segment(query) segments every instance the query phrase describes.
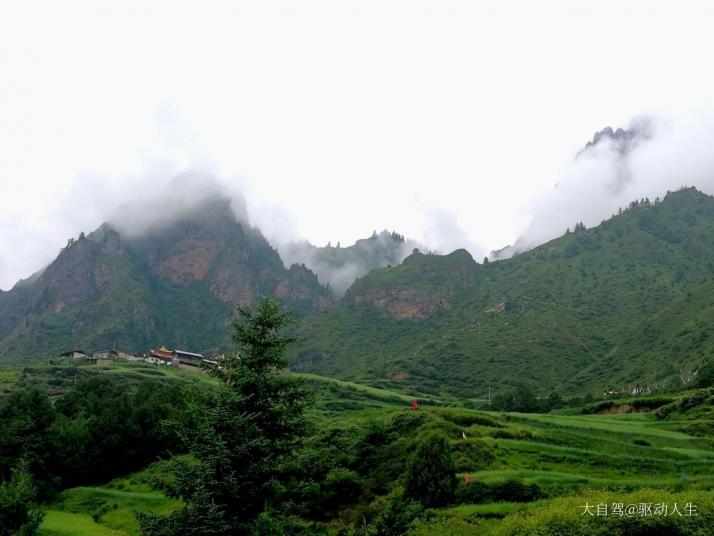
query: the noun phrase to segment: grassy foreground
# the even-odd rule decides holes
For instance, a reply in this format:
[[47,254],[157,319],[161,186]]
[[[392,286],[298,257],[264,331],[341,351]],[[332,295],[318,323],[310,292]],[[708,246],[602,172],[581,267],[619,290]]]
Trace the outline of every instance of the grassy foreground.
[[126,477],[116,479],[104,486],[71,488],[60,493],[47,508],[44,520],[41,526],[40,535],[49,536],[94,535],[110,535],[119,536],[140,534],[134,512],[154,513],[166,515],[180,507],[180,501],[166,496],[160,489],[165,486],[170,477],[169,473],[171,461],[160,461],[144,470]]
[[[319,401],[312,415],[319,431],[340,429],[351,435],[380,423],[406,423],[392,444],[406,445],[406,450],[424,434],[436,432],[448,437],[453,448],[460,482],[460,504],[431,510],[411,527],[410,535],[557,534],[571,526],[574,534],[619,534],[618,516],[586,518],[581,516],[583,504],[643,502],[695,503],[699,509],[695,520],[676,517],[643,519],[662,534],[676,533],[677,527],[689,527],[698,534],[696,523],[705,523],[714,513],[714,437],[689,434],[693,421],[675,411],[673,419],[657,419],[653,413],[574,415],[499,413],[444,406],[424,406],[417,411],[410,410],[407,396],[309,377],[320,388]],[[138,535],[134,511],[166,514],[179,507],[181,502],[165,496],[170,460],[99,487],[81,487],[65,490],[47,507],[41,530],[43,536],[78,535]],[[366,505],[356,502],[346,506],[339,519],[324,521],[320,534],[337,534],[341,524],[357,522]]]

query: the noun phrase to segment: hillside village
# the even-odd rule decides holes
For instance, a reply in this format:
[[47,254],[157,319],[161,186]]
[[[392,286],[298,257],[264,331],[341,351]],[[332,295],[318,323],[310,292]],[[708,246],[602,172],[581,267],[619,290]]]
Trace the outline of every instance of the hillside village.
[[149,350],[146,354],[128,353],[114,349],[98,351],[91,353],[81,349],[73,349],[59,354],[59,358],[84,360],[92,364],[108,363],[119,360],[126,361],[140,361],[162,366],[168,366],[190,370],[197,371],[203,367],[216,364],[215,360],[206,358],[203,354],[176,349],[172,350],[162,346]]

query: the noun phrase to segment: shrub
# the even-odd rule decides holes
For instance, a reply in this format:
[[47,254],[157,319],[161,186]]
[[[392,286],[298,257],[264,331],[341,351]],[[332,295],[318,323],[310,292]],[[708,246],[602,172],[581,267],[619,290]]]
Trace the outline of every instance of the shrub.
[[443,436],[431,435],[422,441],[413,457],[410,461],[407,470],[405,492],[406,497],[419,502],[427,507],[435,507],[447,505],[453,500],[457,483],[456,474],[456,468],[449,443]]
[[457,488],[455,494],[455,502],[459,504],[478,504],[483,502],[487,502],[491,495],[491,486],[481,481],[474,480],[467,483],[460,483]]
[[695,384],[698,387],[714,387],[714,361],[709,361],[698,371]]
[[438,413],[443,419],[463,427],[468,427],[475,424],[497,428],[501,428],[502,425],[489,416],[475,413],[458,412],[451,410],[443,410],[438,412]]
[[[544,505],[540,504],[532,505],[517,513],[506,516],[494,533],[494,536],[546,536],[560,534],[571,536],[654,535],[689,536],[711,534],[711,528],[714,524],[714,501],[710,493],[698,493],[674,494],[658,490],[641,490],[630,494],[614,493],[594,493],[588,496],[557,499]],[[672,515],[635,515],[631,517],[617,515],[597,516],[583,515],[585,502],[591,505],[605,504],[610,508],[613,503],[621,503],[625,505],[654,504],[661,503],[668,504],[670,511],[675,501],[684,516]],[[684,509],[687,503],[695,504],[697,508],[697,516],[686,516]]]
[[659,407],[655,412],[655,418],[659,420],[665,420],[675,408],[675,404],[669,404]]
[[682,410],[686,410],[701,404],[704,403],[711,393],[707,390],[701,390],[693,393],[682,398],[679,405]]
[[490,484],[485,483],[481,481],[472,481],[460,484],[455,493],[455,502],[461,504],[476,504],[490,502],[531,502],[540,499],[545,495],[540,487],[536,483],[528,484],[517,478],[510,478],[501,482]]
[[31,477],[28,472],[26,463],[21,463],[18,468],[14,470],[11,479],[0,484],[0,536],[29,536],[36,533],[43,516],[35,500],[35,489]]
[[381,509],[375,518],[374,523],[374,536],[403,536],[406,532],[413,521],[420,515],[422,508],[420,504],[409,499],[399,492],[397,492],[390,496],[386,503]]
[[536,483],[528,484],[517,478],[510,478],[502,482],[492,485],[491,496],[495,501],[514,502],[530,502],[541,498],[543,494],[540,488]]
[[456,465],[458,471],[475,471],[484,469],[493,463],[495,458],[492,447],[484,441],[477,439],[470,439],[458,441],[453,445],[454,458]]
[[330,512],[338,510],[342,506],[351,504],[357,501],[362,492],[363,484],[359,475],[354,471],[338,468],[331,470],[326,476],[323,484],[324,488],[324,498],[322,502],[322,508]]

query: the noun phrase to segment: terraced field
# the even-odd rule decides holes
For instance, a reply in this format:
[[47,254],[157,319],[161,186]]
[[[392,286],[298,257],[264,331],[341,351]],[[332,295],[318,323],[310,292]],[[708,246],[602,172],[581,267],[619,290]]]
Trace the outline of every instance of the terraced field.
[[[41,526],[40,536],[108,535],[121,536],[140,534],[135,512],[153,513],[165,515],[179,508],[182,502],[170,498],[155,488],[158,478],[166,468],[168,462],[158,462],[149,469],[127,477],[116,479],[105,486],[91,487],[78,487],[66,490],[58,495],[46,508],[45,517]],[[146,482],[154,482],[153,486]]]
[[[683,501],[698,500],[705,509],[714,504],[714,437],[706,434],[712,402],[707,397],[696,407],[682,410],[681,400],[688,394],[674,395],[669,418],[656,418],[654,411],[624,414],[575,414],[577,409],[548,414],[505,413],[466,409],[452,400],[421,400],[418,411],[411,410],[411,395],[313,375],[301,375],[316,394],[316,403],[309,413],[317,443],[309,446],[321,455],[337,456],[342,467],[348,467],[367,482],[374,474],[383,475],[388,489],[402,485],[404,463],[425,436],[436,433],[450,439],[460,483],[455,505],[444,508],[427,510],[427,515],[413,525],[409,536],[452,534],[474,535],[529,534],[506,528],[517,522],[527,525],[534,516],[559,516],[577,522],[579,504],[602,497],[614,502],[649,497]],[[168,513],[180,507],[181,501],[167,497],[172,473],[172,458],[100,486],[66,489],[45,506],[41,534],[45,536],[94,535],[134,536],[139,534],[134,512]],[[126,364],[104,369],[84,367],[83,374],[116,374],[128,382],[147,376],[198,383],[210,381],[206,376],[141,365]],[[29,376],[31,380],[61,389],[76,370],[49,366]],[[343,520],[357,520],[365,503],[345,503]],[[340,530],[338,521],[323,520],[319,534],[334,535]],[[365,456],[366,451],[372,461],[362,470],[356,456]]]
[[524,414],[505,414],[501,420],[517,427],[523,437],[516,439],[488,437],[487,442],[498,450],[498,460],[493,468],[469,474],[472,479],[494,481],[515,477],[549,488],[554,487],[574,488],[586,486],[594,489],[629,490],[647,487],[666,488],[671,490],[692,489],[714,489],[714,439],[694,437],[672,429],[680,423],[655,421],[649,414],[639,414],[596,416],[571,416]]

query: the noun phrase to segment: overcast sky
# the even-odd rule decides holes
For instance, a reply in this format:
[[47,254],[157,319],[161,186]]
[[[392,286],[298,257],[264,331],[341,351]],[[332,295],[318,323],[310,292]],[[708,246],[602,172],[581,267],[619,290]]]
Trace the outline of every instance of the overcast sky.
[[305,238],[318,244],[341,241],[344,245],[386,227],[446,250],[464,244],[476,255],[514,242],[529,227],[541,200],[568,171],[575,153],[603,126],[623,126],[642,114],[692,123],[712,110],[714,87],[711,53],[714,48],[714,12],[707,2],[604,1],[522,2],[377,1],[133,2],[2,2],[0,12],[0,288],[6,289],[50,261],[69,237],[94,229],[120,204],[189,168],[210,173],[245,196],[251,220],[275,240]]

